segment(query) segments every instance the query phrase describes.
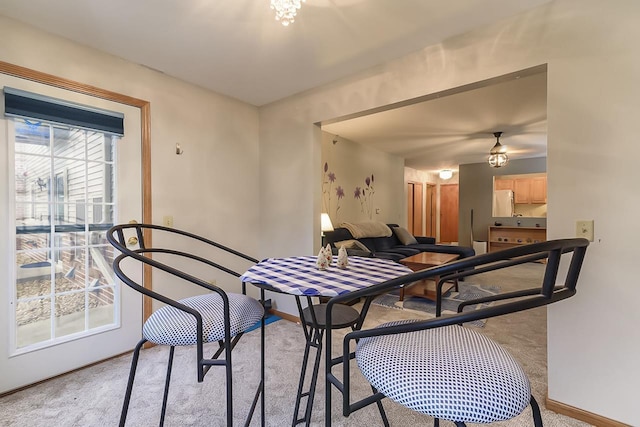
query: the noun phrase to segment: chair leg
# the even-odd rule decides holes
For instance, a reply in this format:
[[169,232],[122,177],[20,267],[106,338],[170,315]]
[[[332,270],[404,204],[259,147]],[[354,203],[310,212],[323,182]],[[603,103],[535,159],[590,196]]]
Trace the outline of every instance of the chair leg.
[[534,422],[535,427],[543,427],[543,424],[540,409],[538,404],[532,394],[530,401],[530,405],[531,405]]
[[160,426],[164,425],[168,396],[172,366],[175,347],[171,346],[170,348],[168,364],[164,390],[162,407],[161,411]]
[[131,396],[134,381],[140,352],[143,344],[148,340],[143,339],[139,341],[134,350],[131,364],[129,377],[122,409],[121,414],[119,425],[121,427],[125,426],[127,414]]
[[434,427],[439,427],[439,420],[438,418],[434,418]]
[[[376,403],[377,406],[383,422],[384,427],[389,427],[390,425],[384,409],[384,407],[381,400],[378,400]],[[371,387],[373,394],[376,394],[378,391],[375,387],[371,386]]]

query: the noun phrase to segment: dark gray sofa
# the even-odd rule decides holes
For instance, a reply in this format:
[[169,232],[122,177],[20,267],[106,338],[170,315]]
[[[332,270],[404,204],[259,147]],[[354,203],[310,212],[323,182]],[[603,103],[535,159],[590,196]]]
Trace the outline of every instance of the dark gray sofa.
[[460,259],[475,255],[474,249],[469,247],[450,245],[440,245],[435,243],[435,238],[431,237],[426,237],[414,236],[417,242],[414,244],[404,245],[393,231],[398,224],[386,224],[392,231],[391,237],[379,237],[355,239],[347,228],[338,227],[331,232],[325,232],[325,244],[329,243],[336,254],[338,249],[335,243],[351,240],[356,240],[364,245],[369,251],[354,249],[347,249],[348,256],[356,256],[375,257],[389,259],[396,261],[423,252],[433,252],[459,254]]

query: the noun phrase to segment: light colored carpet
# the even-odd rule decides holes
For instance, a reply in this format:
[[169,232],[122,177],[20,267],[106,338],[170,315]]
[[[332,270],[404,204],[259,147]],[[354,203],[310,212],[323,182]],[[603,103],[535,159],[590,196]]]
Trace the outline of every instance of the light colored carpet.
[[[459,286],[458,291],[451,289],[443,296],[441,304],[441,311],[442,315],[453,314],[457,313],[457,309],[459,304],[465,301],[493,295],[500,293],[500,288],[492,285],[473,284],[469,279],[463,286]],[[425,298],[414,296],[405,296],[402,302],[399,299],[399,291],[395,291],[378,297],[371,303],[376,305],[408,311],[416,311],[415,315],[422,317],[422,313],[431,315],[431,317],[435,317],[436,313],[436,302]],[[487,323],[485,319],[475,321],[464,325],[468,326],[483,327]],[[492,305],[491,303],[487,303],[470,306],[465,310],[470,310],[488,307]]]
[[[130,362],[129,354],[74,373],[66,375],[0,399],[0,426],[44,426],[69,427],[117,425]],[[489,320],[481,331],[504,345],[520,362],[529,375],[534,395],[541,406],[545,427],[579,427],[588,425],[544,409],[546,390],[546,309],[542,308]],[[194,348],[177,348],[166,422],[166,426],[225,426],[224,387],[224,374],[221,368],[212,368],[202,384],[196,381]],[[304,347],[303,333],[300,325],[283,320],[267,325],[267,340],[266,404],[268,426],[291,426],[298,375]],[[142,352],[127,426],[153,426],[158,424],[168,348],[156,347]],[[242,425],[258,382],[260,333],[257,329],[245,335],[234,351],[234,425]],[[474,278],[473,283],[494,285],[506,290],[530,287],[539,279],[544,266],[538,264],[525,264],[510,274],[496,272]],[[334,391],[332,420],[334,426],[381,426],[382,422],[374,405],[354,413],[348,419],[341,416],[341,398]],[[432,425],[432,418],[411,411],[387,399],[384,404],[392,426],[413,426]],[[415,312],[372,306],[365,327],[393,320],[417,317]],[[318,384],[312,421],[313,426],[324,425],[324,383],[322,379]],[[368,385],[354,366],[352,383],[355,397],[362,397],[371,392]],[[528,409],[517,418],[492,425],[499,426],[533,426],[531,415]],[[334,354],[338,354],[341,342],[335,339]],[[251,426],[260,426],[259,420],[255,416]],[[442,426],[454,425],[443,421]]]

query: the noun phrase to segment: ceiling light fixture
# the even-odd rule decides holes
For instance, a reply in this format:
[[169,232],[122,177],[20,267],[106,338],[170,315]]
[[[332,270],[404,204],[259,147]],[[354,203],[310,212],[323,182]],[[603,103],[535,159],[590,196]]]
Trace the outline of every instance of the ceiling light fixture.
[[275,19],[281,22],[283,26],[287,26],[295,21],[294,20],[297,13],[297,10],[301,8],[301,2],[305,2],[307,0],[270,0],[270,6],[276,13]]
[[494,136],[496,137],[497,141],[493,148],[491,149],[490,154],[488,158],[489,165],[492,167],[497,168],[504,166],[508,163],[508,157],[506,151],[506,147],[500,144],[499,139],[503,132],[494,132]]
[[444,169],[446,170],[441,170],[439,173],[439,177],[444,180],[447,180],[453,177],[453,171],[448,169]]

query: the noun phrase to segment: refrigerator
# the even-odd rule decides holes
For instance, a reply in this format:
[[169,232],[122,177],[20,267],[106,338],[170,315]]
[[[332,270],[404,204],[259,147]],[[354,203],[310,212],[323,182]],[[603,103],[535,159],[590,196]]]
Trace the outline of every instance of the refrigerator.
[[514,213],[514,196],[512,190],[495,190],[493,193],[493,217],[512,217]]

